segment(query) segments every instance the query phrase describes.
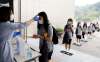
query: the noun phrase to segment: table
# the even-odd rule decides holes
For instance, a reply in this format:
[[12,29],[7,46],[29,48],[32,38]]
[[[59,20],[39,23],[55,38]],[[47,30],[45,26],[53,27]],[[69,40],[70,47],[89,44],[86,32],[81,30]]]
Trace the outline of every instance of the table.
[[32,61],[36,62],[36,59],[40,57],[42,55],[40,53],[33,51],[32,54],[32,56],[30,57],[18,55],[15,55],[15,58],[17,62],[31,62]]
[[[21,54],[14,54],[14,59],[15,57],[16,62],[32,62],[32,61],[36,62],[37,58],[38,58],[42,55],[37,51],[35,50],[30,46],[26,43],[20,45],[24,46],[24,48],[22,48],[21,53]],[[15,51],[16,48],[16,44],[13,44],[13,48]],[[22,53],[23,53],[24,54],[22,54]]]

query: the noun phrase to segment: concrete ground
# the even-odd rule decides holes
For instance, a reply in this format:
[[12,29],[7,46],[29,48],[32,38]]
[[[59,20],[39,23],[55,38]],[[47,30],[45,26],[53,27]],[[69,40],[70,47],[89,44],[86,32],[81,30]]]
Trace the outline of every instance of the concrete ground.
[[[71,53],[75,54],[73,56],[69,56],[61,53],[60,51],[62,50],[66,50],[65,49],[63,44],[60,43],[62,43],[60,38],[60,42],[59,43],[61,44],[54,45],[54,52],[52,56],[52,58],[53,62],[100,62],[100,40],[99,42],[100,34],[99,36],[100,33],[98,32],[94,33],[91,37],[92,37],[92,39],[88,38],[87,39],[88,42],[81,42],[82,46],[80,47],[73,45],[72,46]],[[38,47],[39,45],[39,39],[33,39],[29,38],[27,43],[32,46],[35,50],[39,51]],[[75,39],[72,41],[75,42]]]

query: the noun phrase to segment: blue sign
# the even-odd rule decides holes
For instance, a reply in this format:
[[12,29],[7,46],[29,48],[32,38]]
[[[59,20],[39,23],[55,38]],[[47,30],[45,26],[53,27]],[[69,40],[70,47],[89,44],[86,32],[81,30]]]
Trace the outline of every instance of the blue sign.
[[14,32],[13,37],[15,37],[22,34],[20,33],[22,32]]

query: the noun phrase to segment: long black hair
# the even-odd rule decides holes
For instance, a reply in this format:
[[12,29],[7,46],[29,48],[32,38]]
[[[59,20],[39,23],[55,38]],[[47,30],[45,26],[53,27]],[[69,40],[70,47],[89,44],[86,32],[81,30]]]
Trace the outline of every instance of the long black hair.
[[78,22],[77,25],[77,29],[78,27],[81,28],[82,31],[82,26],[80,26],[81,22]]
[[[46,31],[47,33],[48,31],[49,22],[47,14],[45,12],[41,12],[37,14],[39,15],[37,16],[43,17],[43,22],[44,20],[43,24],[44,28]],[[38,23],[38,24],[37,26],[39,31],[41,24]]]
[[87,29],[87,23],[85,22],[84,21],[83,28],[86,27]]

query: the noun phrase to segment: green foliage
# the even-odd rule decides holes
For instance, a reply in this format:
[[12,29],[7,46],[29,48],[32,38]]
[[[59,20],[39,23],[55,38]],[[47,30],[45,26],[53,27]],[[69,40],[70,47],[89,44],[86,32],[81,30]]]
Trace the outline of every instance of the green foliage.
[[83,7],[76,7],[75,16],[76,20],[81,21],[91,21],[97,19],[99,16],[100,18],[100,2],[98,3],[96,3],[96,4]]
[[56,28],[57,32],[62,32],[65,31],[61,28]]

